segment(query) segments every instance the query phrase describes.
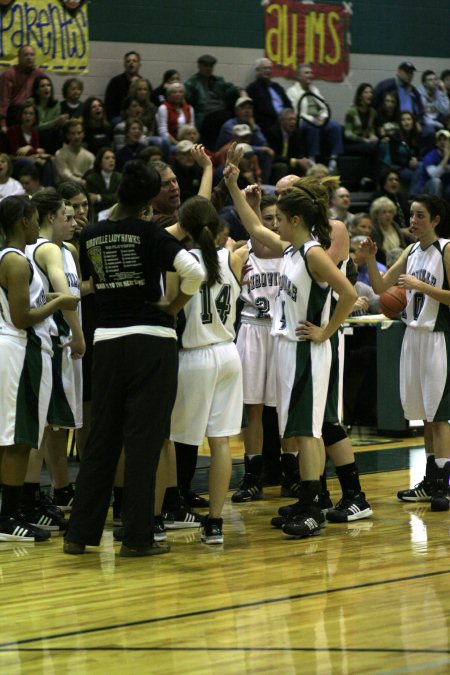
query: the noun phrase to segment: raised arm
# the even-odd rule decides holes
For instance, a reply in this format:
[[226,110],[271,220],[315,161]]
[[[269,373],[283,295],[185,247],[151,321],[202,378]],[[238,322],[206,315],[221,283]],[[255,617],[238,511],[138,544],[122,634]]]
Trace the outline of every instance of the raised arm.
[[405,249],[399,258],[389,270],[382,275],[377,267],[376,260],[377,246],[372,239],[368,238],[360,244],[359,249],[367,264],[368,271],[371,285],[373,289],[378,295],[397,283],[399,276],[405,272],[406,268],[406,261],[410,248]]
[[245,228],[251,237],[256,239],[262,244],[269,248],[279,257],[283,256],[284,251],[289,245],[289,243],[281,241],[279,236],[269,230],[262,225],[257,215],[247,202],[246,198],[237,185],[237,180],[239,172],[236,166],[229,164],[224,171],[225,180],[237,212]]
[[191,154],[197,165],[199,165],[202,170],[202,177],[198,193],[198,195],[204,197],[211,201],[213,174],[212,162],[210,158],[207,154],[203,145],[195,144],[191,150]]

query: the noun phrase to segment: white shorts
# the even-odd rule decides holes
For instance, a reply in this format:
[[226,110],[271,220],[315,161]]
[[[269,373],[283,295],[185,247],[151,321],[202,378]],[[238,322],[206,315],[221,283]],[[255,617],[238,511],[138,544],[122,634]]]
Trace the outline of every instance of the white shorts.
[[41,350],[38,346],[9,336],[0,336],[0,446],[8,446],[16,444],[22,444],[36,448],[40,446],[45,428],[52,384],[51,354]]
[[306,436],[320,438],[322,434],[322,429],[328,390],[331,361],[331,346],[329,340],[319,344],[309,341],[302,341],[296,342],[276,337],[274,351],[276,369],[277,395],[277,407],[280,436],[287,437]]
[[400,362],[400,397],[406,419],[411,420],[444,421],[450,419],[450,370],[449,347],[450,337],[447,333],[422,331],[407,327],[403,338]]
[[181,350],[179,354],[179,367],[177,395],[171,418],[171,440],[191,445],[201,445],[206,437],[225,437],[238,434],[241,428],[243,400],[242,385],[242,369],[236,346],[232,341],[190,350]]
[[236,344],[242,364],[243,374],[244,404],[263,404],[267,406],[276,407],[276,378],[273,355],[274,338],[270,335],[271,327],[271,320],[263,324],[256,324],[243,322],[240,327]]
[[55,428],[80,428],[82,424],[82,369],[81,360],[72,360],[70,347],[60,348],[59,338],[52,338],[53,346],[52,366],[53,370],[53,384],[48,414],[48,424]]

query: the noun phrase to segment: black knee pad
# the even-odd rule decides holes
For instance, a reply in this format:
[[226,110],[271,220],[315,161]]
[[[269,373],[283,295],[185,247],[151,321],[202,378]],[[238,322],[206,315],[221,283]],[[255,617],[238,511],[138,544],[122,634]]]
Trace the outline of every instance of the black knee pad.
[[324,422],[322,429],[322,436],[325,447],[331,446],[348,437],[345,430],[341,424],[333,424],[329,422]]

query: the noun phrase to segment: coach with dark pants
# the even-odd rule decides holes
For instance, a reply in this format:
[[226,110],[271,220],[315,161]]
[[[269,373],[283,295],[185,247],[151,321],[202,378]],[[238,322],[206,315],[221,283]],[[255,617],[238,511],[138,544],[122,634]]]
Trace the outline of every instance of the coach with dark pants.
[[[82,459],[75,490],[75,497],[64,545],[65,554],[82,554],[86,545],[99,546],[108,510],[116,467],[123,445],[126,457],[122,509],[124,535],[120,555],[130,557],[165,553],[168,549],[153,542],[153,523],[156,471],[163,442],[168,435],[172,409],[176,394],[178,364],[177,345],[174,320],[177,313],[198,289],[204,276],[198,261],[191,255],[169,234],[152,222],[142,220],[141,213],[160,190],[161,177],[154,168],[139,161],[126,163],[118,190],[119,204],[112,217],[98,224],[86,227],[81,233],[80,247],[89,259],[98,307],[98,319],[94,339],[91,430]],[[181,278],[180,292],[170,304],[161,299],[161,274],[174,269]]]

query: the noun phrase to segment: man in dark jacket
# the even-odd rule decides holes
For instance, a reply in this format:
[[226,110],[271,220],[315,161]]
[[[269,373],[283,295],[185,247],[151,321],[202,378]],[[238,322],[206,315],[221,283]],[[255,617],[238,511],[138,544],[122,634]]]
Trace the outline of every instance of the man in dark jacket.
[[263,58],[257,60],[255,70],[256,78],[247,88],[248,95],[253,100],[255,119],[265,133],[268,128],[277,123],[278,114],[282,111],[283,108],[290,107],[290,102],[283,87],[272,80],[272,63],[269,59]]

